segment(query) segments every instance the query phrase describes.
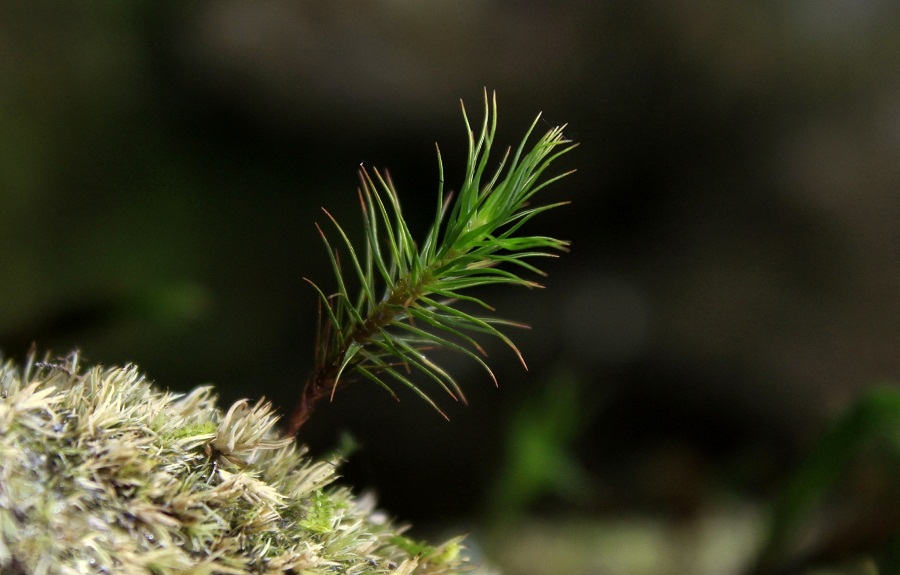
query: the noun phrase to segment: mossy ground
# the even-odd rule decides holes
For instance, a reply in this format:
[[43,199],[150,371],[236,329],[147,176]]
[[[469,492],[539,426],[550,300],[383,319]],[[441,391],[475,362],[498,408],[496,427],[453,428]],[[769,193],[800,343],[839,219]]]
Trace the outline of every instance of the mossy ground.
[[79,368],[77,353],[58,365],[29,361],[23,367],[7,362],[0,367],[0,573],[9,574],[146,573],[156,575],[270,574],[451,574],[471,571],[458,538],[435,547],[410,540],[371,500],[334,485],[338,460],[312,460],[295,441],[277,436],[277,417],[268,403],[239,401],[224,412],[217,408],[212,388],[200,387],[184,395],[169,393],[151,384],[135,366]]

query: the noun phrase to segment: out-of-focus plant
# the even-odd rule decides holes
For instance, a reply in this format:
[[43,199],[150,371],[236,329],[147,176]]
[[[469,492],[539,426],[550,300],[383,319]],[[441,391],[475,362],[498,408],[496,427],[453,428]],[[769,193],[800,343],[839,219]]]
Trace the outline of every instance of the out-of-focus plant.
[[[851,561],[854,573],[880,573],[884,575],[900,573],[900,437],[900,390],[894,387],[884,387],[869,392],[853,403],[824,431],[800,466],[791,476],[774,504],[766,541],[752,572],[758,575],[800,573],[819,565],[841,565]],[[862,489],[847,489],[849,482]]]
[[504,448],[500,470],[486,501],[488,523],[496,529],[511,524],[534,503],[542,497],[550,495],[571,501],[583,500],[590,491],[589,482],[571,451],[573,442],[577,439],[587,420],[587,409],[582,386],[575,375],[567,371],[561,371],[552,376],[540,392],[528,398],[515,408],[505,429]]

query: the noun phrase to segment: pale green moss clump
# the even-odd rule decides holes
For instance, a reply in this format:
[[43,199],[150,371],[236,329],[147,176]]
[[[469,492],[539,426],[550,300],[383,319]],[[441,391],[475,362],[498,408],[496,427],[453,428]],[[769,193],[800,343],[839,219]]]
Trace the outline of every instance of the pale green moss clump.
[[313,461],[290,439],[280,438],[273,429],[278,418],[267,403],[236,402],[224,415],[217,407],[210,387],[201,387],[183,396],[154,388],[134,366],[79,369],[77,353],[58,366],[29,361],[21,368],[8,361],[0,367],[0,574],[95,574],[211,575],[216,574],[450,574],[470,571],[458,538],[434,547],[410,540],[364,497],[356,497],[347,489],[333,486],[337,461]]

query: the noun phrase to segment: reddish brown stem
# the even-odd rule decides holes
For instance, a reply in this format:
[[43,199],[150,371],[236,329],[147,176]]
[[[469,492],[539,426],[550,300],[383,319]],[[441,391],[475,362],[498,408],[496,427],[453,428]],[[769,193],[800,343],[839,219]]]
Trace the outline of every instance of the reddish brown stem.
[[[426,273],[415,286],[411,286],[405,281],[399,281],[388,297],[375,307],[359,328],[350,332],[346,337],[339,349],[334,355],[331,363],[323,362],[326,367],[320,367],[313,371],[307,380],[300,398],[288,420],[284,437],[295,436],[310,417],[316,402],[335,393],[335,386],[340,386],[345,380],[335,381],[348,349],[353,342],[364,344],[376,334],[390,324],[401,310],[411,301],[415,300],[421,292],[421,284],[428,281],[429,277]],[[325,341],[329,338],[323,336],[320,327],[319,342]],[[326,324],[325,333],[329,333],[332,326]]]
[[335,383],[333,378],[321,374],[317,372],[312,372],[305,385],[300,399],[291,414],[284,432],[285,437],[295,436],[310,417],[316,402],[332,394]]

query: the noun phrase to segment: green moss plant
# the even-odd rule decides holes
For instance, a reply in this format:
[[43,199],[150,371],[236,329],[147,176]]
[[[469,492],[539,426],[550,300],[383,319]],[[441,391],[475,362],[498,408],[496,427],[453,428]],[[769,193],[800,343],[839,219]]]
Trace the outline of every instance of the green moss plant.
[[490,104],[485,93],[485,110],[480,135],[476,138],[463,108],[469,140],[466,174],[458,195],[445,194],[443,167],[438,153],[440,181],[434,222],[421,244],[415,241],[403,217],[398,195],[389,177],[361,171],[362,188],[359,193],[365,229],[365,244],[356,248],[336,220],[326,211],[344,244],[353,280],[359,285],[358,295],[353,297],[338,254],[320,228],[334,268],[337,290],[329,295],[315,285],[324,312],[319,323],[314,367],[288,425],[288,434],[295,434],[309,417],[316,402],[333,395],[339,385],[357,376],[372,381],[392,393],[391,381],[410,388],[443,415],[433,398],[408,374],[416,370],[455,399],[466,401],[457,380],[425,354],[436,347],[458,351],[477,361],[494,378],[483,358],[484,353],[472,334],[485,334],[501,339],[523,359],[515,345],[497,326],[524,326],[492,316],[475,315],[454,305],[461,301],[492,313],[493,307],[469,292],[474,288],[497,284],[541,287],[515,272],[543,273],[526,260],[566,249],[568,242],[550,237],[517,234],[532,217],[566,203],[531,206],[533,195],[568,173],[540,179],[547,166],[574,146],[563,136],[563,127],[552,127],[529,148],[527,142],[539,119],[533,123],[511,158],[509,149],[495,172],[486,172],[497,125],[496,98]]
[[327,242],[338,288],[330,296],[317,286],[322,305],[314,370],[286,427],[279,430],[277,412],[266,401],[239,401],[225,410],[218,408],[212,388],[203,386],[183,395],[170,393],[148,381],[136,367],[80,366],[77,351],[54,363],[37,361],[33,350],[22,366],[8,360],[0,366],[0,573],[12,575],[126,574],[175,575],[451,574],[478,571],[468,560],[460,537],[435,545],[412,540],[367,498],[334,484],[339,460],[310,458],[294,438],[316,403],[353,379],[367,379],[391,391],[391,383],[406,385],[437,408],[412,371],[462,400],[462,391],[454,378],[425,355],[435,346],[460,351],[488,369],[474,335],[496,336],[515,349],[514,344],[497,328],[510,323],[460,310],[455,301],[491,308],[467,291],[473,287],[499,283],[535,286],[511,270],[538,272],[526,259],[566,247],[566,242],[541,236],[516,236],[522,226],[534,216],[559,204],[528,206],[533,194],[561,176],[540,179],[547,164],[570,148],[559,127],[550,130],[529,148],[525,141],[489,176],[485,172],[496,127],[496,106],[485,99],[485,119],[477,139],[469,127],[470,147],[465,180],[454,202],[440,190],[434,226],[420,245],[412,240],[389,177],[363,172],[361,196],[367,242],[357,250],[337,225],[360,295],[351,298],[337,253]]

